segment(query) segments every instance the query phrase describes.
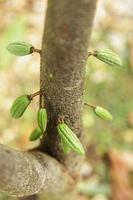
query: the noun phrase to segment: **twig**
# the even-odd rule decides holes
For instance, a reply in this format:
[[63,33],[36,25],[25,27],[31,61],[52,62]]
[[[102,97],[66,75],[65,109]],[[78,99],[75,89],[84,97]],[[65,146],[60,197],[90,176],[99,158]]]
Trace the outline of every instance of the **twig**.
[[39,94],[42,92],[38,91],[32,94],[28,95],[29,99],[31,100],[35,97],[39,95]]
[[38,49],[34,47],[32,47],[32,51],[37,53],[41,54],[42,50],[41,52],[41,49]]
[[86,106],[88,106],[94,109],[96,108],[96,106],[86,103],[83,104]]

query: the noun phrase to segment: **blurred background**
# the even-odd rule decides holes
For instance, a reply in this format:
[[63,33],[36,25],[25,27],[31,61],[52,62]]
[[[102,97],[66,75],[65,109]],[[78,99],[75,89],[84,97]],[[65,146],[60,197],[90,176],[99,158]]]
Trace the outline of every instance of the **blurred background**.
[[[88,58],[86,69],[85,91],[84,96],[85,101],[91,104],[102,106],[107,109],[113,114],[114,118],[113,122],[105,122],[98,118],[89,107],[85,108],[83,114],[83,126],[88,148],[86,164],[82,167],[82,172],[84,179],[78,186],[82,198],[83,193],[89,200],[110,200],[111,196],[116,200],[133,200],[133,0],[98,0],[97,12],[96,13],[89,51],[99,49],[111,49],[117,53],[122,58],[123,64],[122,68],[116,67],[110,67],[97,59],[92,57]],[[38,97],[36,97],[22,118],[18,120],[12,119],[9,110],[14,99],[22,94],[28,94],[36,92],[39,87],[39,55],[31,55],[23,57],[15,57],[7,52],[6,47],[10,42],[19,41],[25,41],[31,43],[36,47],[41,48],[41,42],[47,1],[33,0],[25,0],[21,1],[15,0],[0,0],[0,46],[0,111],[0,143],[5,144],[17,149],[25,150],[33,147],[36,143],[32,143],[28,141],[29,134],[31,133],[32,129],[36,127],[36,112],[38,104]],[[16,198],[9,197],[8,194],[0,194],[0,200],[16,200]],[[40,196],[40,200],[44,198]]]

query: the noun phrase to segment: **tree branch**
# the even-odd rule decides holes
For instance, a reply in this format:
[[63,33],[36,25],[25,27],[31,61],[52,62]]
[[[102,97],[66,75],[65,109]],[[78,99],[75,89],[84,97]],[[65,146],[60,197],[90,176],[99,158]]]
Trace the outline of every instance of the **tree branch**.
[[0,191],[2,192],[6,192],[11,195],[18,196],[26,196],[35,194],[39,192],[54,193],[58,194],[68,190],[72,188],[73,182],[71,178],[66,172],[64,168],[54,159],[47,155],[36,151],[36,152],[32,151],[28,152],[20,152],[9,148],[5,146],[0,144]]

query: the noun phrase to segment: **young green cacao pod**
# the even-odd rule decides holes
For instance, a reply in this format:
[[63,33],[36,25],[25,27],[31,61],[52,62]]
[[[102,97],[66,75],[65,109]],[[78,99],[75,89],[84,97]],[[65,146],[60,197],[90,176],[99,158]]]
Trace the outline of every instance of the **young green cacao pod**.
[[67,143],[61,138],[61,146],[64,153],[65,154],[66,154],[70,153],[71,149]]
[[7,50],[11,53],[17,56],[23,56],[33,53],[33,46],[31,44],[23,42],[13,42],[15,43],[11,43],[7,46]]
[[12,117],[17,119],[17,118],[21,117],[27,108],[31,101],[29,97],[27,96],[29,95],[23,95],[19,97],[14,101],[10,110],[10,112],[12,116]]
[[122,62],[119,56],[115,53],[110,50],[106,49],[108,50],[101,50],[95,51],[93,55],[100,60],[110,65],[111,66],[122,66]]
[[81,154],[85,154],[84,148],[83,147],[80,141],[76,135],[65,123],[59,123],[57,127],[58,132],[62,141],[66,144],[72,149],[78,153]]
[[44,108],[40,108],[38,111],[37,117],[38,125],[43,133],[44,132],[45,132],[47,124],[47,110]]
[[38,139],[39,139],[42,134],[42,132],[40,128],[35,128],[31,134],[29,138],[30,141],[34,141]]
[[99,106],[96,106],[94,109],[95,114],[99,117],[105,120],[112,120],[113,118],[110,112],[107,110]]

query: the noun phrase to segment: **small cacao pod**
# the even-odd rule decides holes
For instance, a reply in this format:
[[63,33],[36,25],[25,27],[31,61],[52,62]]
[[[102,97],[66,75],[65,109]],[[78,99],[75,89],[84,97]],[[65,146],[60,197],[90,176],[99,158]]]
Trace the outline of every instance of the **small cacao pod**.
[[29,95],[23,95],[19,97],[13,102],[13,103],[11,107],[10,112],[12,116],[12,117],[17,119],[17,118],[21,117],[27,108],[31,101],[29,97],[27,96]]
[[62,139],[61,140],[61,146],[64,153],[65,154],[66,154],[70,153],[71,149],[67,143]]
[[35,128],[31,134],[29,138],[30,141],[34,141],[38,139],[39,139],[42,134],[42,132],[40,128]]
[[23,42],[13,42],[15,43],[11,43],[7,46],[7,50],[11,53],[17,56],[23,56],[33,53],[33,46],[31,44]]
[[45,132],[47,125],[47,110],[44,108],[40,108],[38,111],[37,117],[38,125],[42,132]]
[[122,66],[122,62],[119,56],[115,53],[110,50],[106,49],[108,50],[100,50],[94,51],[94,54],[93,55],[100,60],[110,65],[111,66]]
[[105,120],[112,120],[113,118],[110,112],[107,110],[99,106],[96,106],[94,109],[95,114],[99,117]]
[[83,147],[80,141],[76,135],[65,123],[59,123],[57,127],[58,132],[60,136],[61,140],[63,140],[63,142],[69,146],[69,147],[75,151],[80,154],[85,154],[84,148]]

